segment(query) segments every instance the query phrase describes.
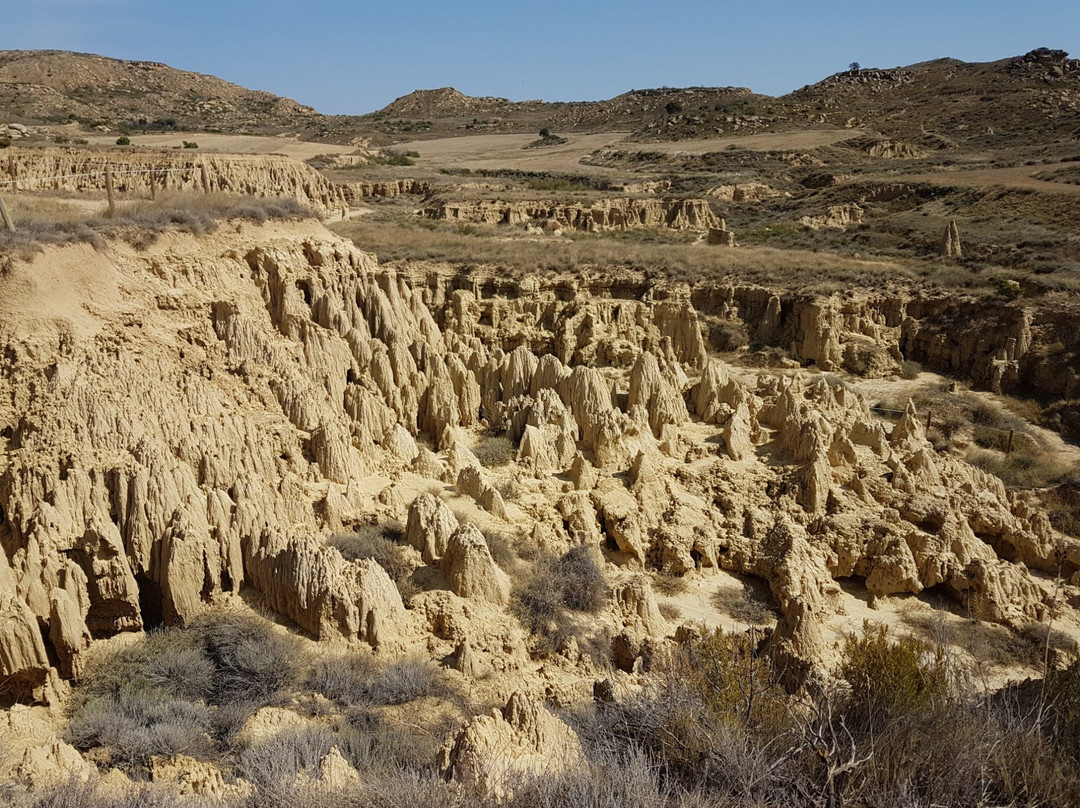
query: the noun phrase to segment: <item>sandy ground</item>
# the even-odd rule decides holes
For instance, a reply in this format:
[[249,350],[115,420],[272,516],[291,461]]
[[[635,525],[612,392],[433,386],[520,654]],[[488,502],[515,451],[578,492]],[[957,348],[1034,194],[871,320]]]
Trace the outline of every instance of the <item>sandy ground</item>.
[[[198,152],[247,154],[280,154],[302,161],[320,154],[347,154],[356,151],[355,147],[301,141],[295,138],[248,135],[236,135],[197,133],[137,134],[130,135],[133,146],[145,148],[181,148],[184,141],[189,140],[199,143]],[[95,134],[78,133],[74,136],[84,137],[93,145],[103,146],[115,144],[117,133]]]
[[1080,195],[1080,185],[1036,179],[1034,174],[1066,167],[1074,164],[1059,163],[989,169],[962,169],[921,174],[913,174],[897,176],[891,179],[897,182],[922,182],[944,186],[990,187],[995,186],[1026,189],[1061,194]]
[[612,173],[610,169],[581,165],[580,159],[598,149],[608,147],[622,140],[627,132],[567,136],[567,144],[528,150],[523,147],[537,139],[533,134],[479,135],[404,143],[394,147],[394,151],[416,151],[421,155],[416,161],[417,165],[432,168],[444,167],[478,169],[497,169],[506,168],[539,171],[568,171],[601,175]]
[[563,135],[568,142],[559,146],[525,150],[526,145],[537,139],[532,134],[488,134],[401,143],[394,150],[419,152],[418,165],[430,168],[509,169],[571,172],[600,175],[613,174],[615,170],[602,167],[583,165],[580,160],[598,149],[613,147],[628,151],[698,154],[721,151],[733,145],[750,150],[812,149],[862,135],[863,131],[855,129],[838,129],[755,135],[742,137],[735,136],[668,142],[626,142],[626,132],[580,135]]

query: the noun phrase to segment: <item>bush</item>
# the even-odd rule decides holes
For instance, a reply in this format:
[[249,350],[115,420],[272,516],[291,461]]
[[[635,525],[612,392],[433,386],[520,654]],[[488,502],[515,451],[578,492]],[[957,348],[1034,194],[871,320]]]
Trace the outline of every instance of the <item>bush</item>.
[[199,147],[197,142],[182,141],[182,149],[198,149]]
[[117,138],[115,142],[117,146],[127,146],[131,144],[130,139],[126,136],[122,136]]
[[865,623],[861,635],[850,634],[846,639],[839,675],[850,686],[849,713],[866,725],[879,725],[895,719],[943,710],[951,703],[950,677],[943,651],[940,647],[933,648],[911,637],[904,637],[894,641],[890,638],[887,626]]
[[443,671],[429,660],[416,658],[401,660],[384,666],[369,655],[355,653],[346,655],[325,657],[316,664],[307,680],[308,686],[339,703],[349,705],[384,706],[402,704],[428,696],[450,696],[453,692]]
[[188,627],[163,630],[97,664],[82,678],[73,701],[67,739],[81,751],[103,746],[115,761],[127,766],[145,765],[153,755],[185,754],[206,759],[218,753],[213,739],[228,741],[255,709],[273,701],[297,682],[299,653],[295,639],[277,633],[266,619],[240,614],[208,614],[193,621]]
[[551,556],[541,557],[535,564],[528,582],[517,595],[517,600],[529,623],[537,627],[557,618],[564,609],[594,613],[598,611],[607,600],[608,592],[606,582],[589,549],[579,545],[557,559]]

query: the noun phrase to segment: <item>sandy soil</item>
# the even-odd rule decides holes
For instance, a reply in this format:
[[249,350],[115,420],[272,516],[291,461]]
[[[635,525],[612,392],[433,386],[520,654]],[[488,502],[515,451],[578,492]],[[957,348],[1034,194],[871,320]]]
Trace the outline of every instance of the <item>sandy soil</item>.
[[442,167],[481,169],[509,168],[522,170],[561,171],[601,175],[614,173],[613,169],[583,165],[580,160],[598,149],[613,147],[629,151],[699,154],[721,151],[732,145],[752,150],[812,149],[862,135],[863,131],[855,129],[839,129],[756,135],[741,137],[735,136],[668,142],[625,142],[625,132],[581,135],[565,135],[568,142],[559,146],[531,149],[522,148],[537,138],[530,134],[490,134],[401,143],[394,149],[415,151],[420,154],[417,165],[433,168]]
[[[199,143],[199,152],[249,154],[280,154],[302,161],[320,154],[346,154],[356,151],[355,147],[321,143],[310,143],[293,138],[249,135],[234,135],[199,133],[171,133],[167,134],[132,134],[130,138],[134,146],[145,148],[181,148],[183,141],[188,140]],[[101,146],[115,144],[117,133],[95,135],[82,133],[78,135],[87,139],[91,144]]]
[[626,132],[567,136],[568,143],[557,146],[529,149],[523,147],[537,139],[533,134],[480,135],[403,143],[393,148],[398,151],[417,151],[421,155],[416,161],[417,165],[434,168],[441,167],[480,169],[506,168],[541,171],[568,171],[603,175],[612,173],[610,169],[580,165],[580,159],[598,149],[608,147],[622,140]]
[[891,179],[898,182],[924,182],[937,185],[948,186],[988,187],[995,186],[1027,189],[1060,194],[1080,195],[1080,185],[1049,181],[1035,178],[1033,174],[1065,167],[1073,164],[1058,163],[1060,164],[1041,164],[1030,166],[1020,166],[992,169],[966,169],[919,174],[901,175]]

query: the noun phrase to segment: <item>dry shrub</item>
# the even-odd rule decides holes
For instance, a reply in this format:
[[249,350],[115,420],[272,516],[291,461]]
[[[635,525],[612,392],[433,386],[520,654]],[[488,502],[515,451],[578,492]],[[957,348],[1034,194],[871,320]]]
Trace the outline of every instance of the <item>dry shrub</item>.
[[353,653],[345,655],[324,657],[316,663],[307,679],[308,687],[341,704],[350,705],[384,706],[402,704],[429,696],[447,698],[455,695],[447,675],[430,660],[418,658],[408,658],[387,664],[381,663],[369,654]]
[[652,587],[659,594],[665,597],[674,597],[685,592],[687,588],[686,577],[667,573],[661,573],[654,576],[651,580]]
[[475,444],[472,450],[483,467],[492,468],[506,466],[514,460],[516,452],[513,442],[505,435],[487,436]]
[[156,201],[142,200],[121,205],[114,217],[75,215],[68,206],[58,206],[55,200],[31,197],[22,208],[13,209],[12,216],[18,229],[14,232],[0,231],[0,252],[15,252],[25,260],[46,245],[89,243],[100,250],[108,238],[122,238],[140,248],[151,245],[162,232],[177,231],[201,235],[214,232],[219,221],[239,219],[260,223],[272,220],[295,220],[317,217],[316,213],[304,207],[293,198],[263,198],[214,193],[178,192],[160,195]]
[[145,765],[153,755],[186,754],[199,759],[210,759],[223,751],[219,743],[228,743],[246,718],[257,708],[275,701],[298,681],[299,657],[297,641],[276,631],[267,619],[236,613],[211,613],[195,619],[188,627],[168,629],[148,635],[145,639],[98,663],[81,679],[73,701],[67,737],[81,751],[103,746],[117,763],[127,766]]
[[572,616],[571,612],[591,614],[600,610],[607,601],[610,593],[606,581],[589,548],[579,545],[560,557],[548,554],[539,556],[530,570],[514,588],[513,611],[533,636],[535,652],[543,656],[559,651],[573,638],[597,663],[604,664],[608,653],[602,638],[594,632],[591,636]]
[[741,589],[722,588],[713,593],[710,600],[714,607],[724,613],[729,615],[737,621],[749,626],[764,626],[776,621],[777,611],[767,585],[758,579],[746,577],[743,581]]

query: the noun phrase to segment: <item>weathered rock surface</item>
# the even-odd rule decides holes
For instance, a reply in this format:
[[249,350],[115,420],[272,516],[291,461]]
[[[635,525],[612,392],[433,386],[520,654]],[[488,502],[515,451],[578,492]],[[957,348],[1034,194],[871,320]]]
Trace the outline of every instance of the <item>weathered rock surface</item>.
[[256,196],[292,198],[320,212],[339,211],[349,203],[342,189],[305,164],[285,157],[211,154],[194,156],[166,151],[144,151],[134,150],[99,152],[70,148],[28,149],[11,148],[5,151],[5,163],[10,176],[17,180],[17,190],[105,191],[106,186],[105,167],[110,166],[114,176],[114,187],[119,196],[136,191],[143,199],[151,188],[151,176],[157,191],[204,191],[203,170],[210,191]]
[[585,760],[580,741],[572,729],[553,715],[539,702],[521,692],[512,695],[503,709],[475,718],[441,754],[441,765],[449,777],[496,797],[509,796],[518,781],[539,777],[556,777],[585,766]]
[[516,225],[534,223],[550,223],[552,227],[592,232],[617,229],[652,228],[667,228],[679,230],[704,230],[721,227],[719,221],[705,200],[672,198],[666,199],[651,198],[641,199],[626,197],[593,201],[590,206],[544,202],[504,202],[483,200],[463,202],[439,201],[425,208],[422,214],[429,219],[476,223]]
[[443,573],[452,591],[461,597],[484,600],[501,605],[507,603],[510,589],[508,576],[495,563],[482,533],[474,525],[466,525],[459,528],[450,536],[442,562]]
[[[1049,570],[1064,546],[1066,577],[1080,573],[1080,548],[992,478],[932,449],[913,410],[891,427],[876,419],[865,399],[843,386],[770,376],[740,380],[710,354],[706,334],[716,321],[741,322],[763,342],[789,345],[800,361],[886,376],[910,355],[965,366],[1005,390],[1019,374],[1045,372],[1032,341],[1065,328],[1018,306],[998,307],[993,325],[973,317],[963,301],[855,296],[787,296],[761,288],[651,284],[629,273],[587,285],[569,277],[521,282],[426,276],[412,284],[311,222],[261,227],[240,224],[226,241],[168,234],[141,253],[124,245],[57,248],[0,278],[0,432],[7,441],[0,465],[0,672],[23,700],[55,700],[93,639],[189,619],[243,585],[258,589],[263,603],[319,638],[359,641],[387,651],[425,637],[460,669],[514,670],[522,661],[507,649],[509,580],[493,559],[482,533],[425,490],[454,485],[480,520],[507,526],[542,549],[560,552],[578,544],[601,549],[627,568],[683,575],[716,566],[767,580],[783,615],[771,644],[797,667],[810,665],[823,650],[822,630],[837,602],[837,579],[859,578],[873,597],[938,588],[983,618],[1018,623],[1045,615],[1049,593],[1026,568]],[[389,574],[372,559],[348,561],[326,538],[374,516],[406,522],[405,539],[433,569],[408,611]],[[630,670],[667,628],[646,595],[622,588],[609,619]],[[504,434],[520,463],[509,473],[483,467],[472,447],[480,428]],[[1052,384],[1080,385],[1066,370]],[[528,493],[508,505],[500,491]]]

